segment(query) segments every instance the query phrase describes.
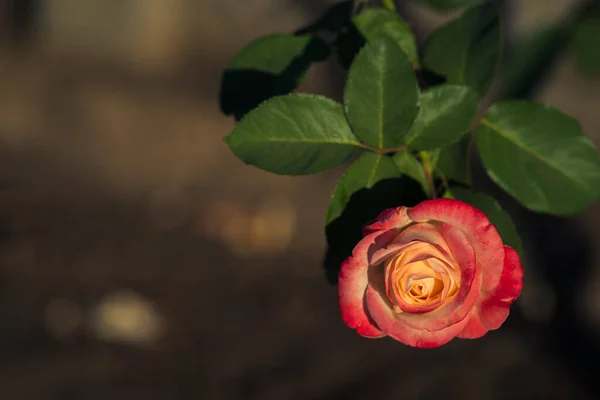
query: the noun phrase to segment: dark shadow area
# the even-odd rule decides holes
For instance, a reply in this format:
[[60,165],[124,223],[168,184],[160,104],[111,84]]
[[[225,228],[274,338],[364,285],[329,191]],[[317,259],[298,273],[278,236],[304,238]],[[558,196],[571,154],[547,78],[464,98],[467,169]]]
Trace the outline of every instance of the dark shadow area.
[[418,182],[408,177],[382,180],[369,189],[363,189],[353,194],[342,215],[330,223],[326,228],[327,247],[324,264],[325,274],[329,283],[333,284],[337,283],[338,274],[341,263],[352,254],[352,250],[363,237],[362,230],[366,223],[374,220],[384,209],[401,206],[414,206],[426,198],[421,186]]
[[544,329],[546,351],[554,353],[567,365],[572,375],[600,397],[600,381],[598,377],[597,361],[600,357],[600,349],[596,336],[582,318],[581,306],[583,301],[581,289],[585,287],[591,272],[591,259],[592,249],[587,235],[573,219],[536,215],[531,217],[531,222],[536,228],[533,243],[537,251],[533,256],[539,263],[543,276],[551,286],[556,296],[556,309],[554,317]]
[[314,22],[303,27],[297,30],[295,34],[299,35],[309,33],[317,33],[325,31],[325,32],[336,33],[350,23],[353,12],[353,0],[348,0],[334,5],[328,9],[325,13]]
[[447,79],[445,77],[425,68],[415,71],[418,83],[420,88],[424,90],[430,87],[440,85],[446,83]]
[[8,10],[9,16],[9,29],[11,37],[15,42],[15,44],[24,44],[31,40],[37,27],[36,24],[39,14],[41,4],[41,0],[9,0],[7,5],[5,6]]
[[354,24],[348,24],[339,34],[334,44],[336,55],[340,64],[345,70],[349,69],[355,57],[366,43],[366,40]]
[[[536,213],[525,208],[495,184],[486,174],[479,157],[474,156],[472,162],[475,185],[494,197],[511,215],[525,247],[524,269],[526,278],[524,291],[528,291],[527,282],[537,283],[527,279],[528,271],[539,270],[536,280],[547,283],[555,296],[553,301],[556,305],[553,316],[549,321],[539,324],[532,323],[525,318],[518,307],[512,307],[510,317],[502,327],[512,326],[522,334],[536,339],[535,350],[558,359],[573,380],[579,381],[580,386],[600,397],[600,382],[597,378],[597,361],[600,356],[600,347],[591,327],[587,325],[581,311],[583,296],[581,292],[592,275],[592,256],[594,252],[589,236],[575,218],[559,217]],[[532,260],[534,264],[526,264],[527,260]]]
[[226,69],[222,79],[220,98],[220,106],[223,113],[227,115],[233,115],[236,120],[240,120],[244,115],[264,101],[275,96],[287,94],[296,89],[312,63],[327,59],[330,53],[329,46],[320,38],[315,36],[310,40],[303,53],[292,61],[279,75],[252,69]]
[[346,70],[348,70],[354,58],[367,41],[352,22],[352,18],[354,13],[354,1],[345,1],[334,5],[327,10],[323,15],[314,22],[296,31],[296,34],[315,33],[321,33],[328,34],[333,36],[333,48],[340,65]]

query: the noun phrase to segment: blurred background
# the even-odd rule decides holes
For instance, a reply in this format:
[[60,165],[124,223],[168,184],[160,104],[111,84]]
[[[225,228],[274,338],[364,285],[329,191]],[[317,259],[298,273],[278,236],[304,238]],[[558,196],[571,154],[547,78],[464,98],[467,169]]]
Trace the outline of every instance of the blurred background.
[[[336,288],[327,284],[322,267],[325,245],[323,225],[329,197],[342,169],[307,177],[285,178],[242,165],[220,139],[234,128],[234,120],[221,114],[218,103],[221,74],[228,61],[251,40],[271,32],[291,32],[316,18],[336,1],[313,0],[0,0],[0,398],[13,400],[122,399],[572,399],[600,399],[599,369],[600,341],[600,203],[572,218],[554,218],[528,213],[505,196],[499,197],[512,214],[526,245],[524,292],[503,328],[476,341],[456,340],[436,350],[411,349],[389,339],[366,340],[345,327],[339,316]],[[553,105],[578,119],[596,144],[600,145],[600,79],[583,70],[567,47],[545,73],[543,83],[533,92],[533,99]],[[583,2],[574,0],[500,0],[508,51],[542,27],[565,20]],[[339,98],[345,77],[334,57],[312,68],[300,90]],[[435,14],[413,2],[398,2],[399,9],[422,38],[453,15]],[[476,186],[498,193],[480,170]]]

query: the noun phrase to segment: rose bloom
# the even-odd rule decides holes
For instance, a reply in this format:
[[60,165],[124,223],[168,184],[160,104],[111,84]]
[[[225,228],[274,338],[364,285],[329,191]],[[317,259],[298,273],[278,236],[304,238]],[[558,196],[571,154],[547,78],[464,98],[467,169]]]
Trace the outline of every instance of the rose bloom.
[[507,318],[510,306],[521,294],[523,273],[518,254],[513,248],[504,245],[497,231],[483,212],[461,201],[449,199],[427,200],[412,208],[400,207],[386,210],[373,222],[364,228],[364,238],[356,245],[351,256],[342,264],[339,274],[339,301],[344,322],[362,336],[373,338],[388,336],[410,346],[425,348],[438,347],[455,338],[479,338],[490,330],[498,329]]

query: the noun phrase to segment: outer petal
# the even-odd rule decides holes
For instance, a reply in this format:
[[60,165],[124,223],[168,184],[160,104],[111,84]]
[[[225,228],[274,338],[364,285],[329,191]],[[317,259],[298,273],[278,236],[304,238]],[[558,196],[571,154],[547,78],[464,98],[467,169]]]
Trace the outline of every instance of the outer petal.
[[452,258],[448,246],[440,231],[430,224],[422,224],[414,224],[409,226],[400,232],[394,239],[391,244],[380,250],[374,256],[374,263],[383,262],[394,256],[399,252],[412,244],[413,241],[421,241],[429,244],[433,246],[442,253],[441,258],[448,263]]
[[414,328],[404,324],[396,315],[379,292],[371,286],[368,287],[366,296],[370,314],[382,331],[386,332],[389,336],[407,345],[422,348],[433,348],[438,347],[452,340],[463,329],[467,322],[466,319],[440,330],[432,331]]
[[484,291],[493,291],[498,284],[504,266],[504,253],[502,241],[497,231],[484,213],[461,201],[450,199],[437,199],[424,201],[408,211],[409,218],[417,222],[424,222],[431,220],[445,222],[458,228],[465,233],[475,252],[478,263],[482,271],[482,286]]
[[368,235],[360,241],[354,249],[352,254],[341,266],[338,283],[339,301],[342,318],[347,325],[351,328],[355,328],[358,334],[368,337],[381,337],[386,335],[372,323],[370,318],[365,311],[364,305],[365,297],[365,291],[369,282],[369,272],[370,260],[374,252],[388,244],[398,232],[395,229],[386,231],[378,231]]
[[410,226],[405,229],[394,239],[393,243],[397,243],[401,244],[408,243],[415,240],[423,241],[433,245],[442,250],[448,255],[449,249],[446,241],[438,229],[431,224],[423,223],[419,223]]
[[396,228],[402,228],[413,222],[410,219],[407,214],[408,208],[402,206],[400,207],[387,209],[380,213],[378,217],[373,221],[365,226],[363,229],[363,235],[365,236],[374,232]]
[[469,318],[469,322],[459,337],[464,338],[477,338],[483,336],[487,331],[498,329],[508,317],[510,305],[519,297],[522,289],[522,284],[523,272],[518,254],[515,250],[508,246],[504,246],[505,254],[505,258],[504,267],[498,287],[492,292],[491,296],[483,299],[471,312]]

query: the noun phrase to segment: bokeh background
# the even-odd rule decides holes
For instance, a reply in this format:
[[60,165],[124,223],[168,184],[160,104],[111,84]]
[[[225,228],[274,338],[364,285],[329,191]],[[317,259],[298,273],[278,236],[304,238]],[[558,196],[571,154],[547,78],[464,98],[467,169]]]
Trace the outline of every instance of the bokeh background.
[[[503,328],[475,341],[457,340],[436,350],[415,350],[388,339],[368,340],[358,336],[340,321],[335,288],[327,283],[322,267],[325,245],[323,225],[329,197],[342,168],[309,177],[280,177],[241,164],[221,140],[235,124],[218,110],[220,75],[227,62],[252,39],[271,32],[291,32],[324,12],[335,1],[321,0],[0,0],[0,398],[9,400],[128,399],[592,399],[600,397],[600,203],[569,219],[530,214],[505,196],[499,197],[512,214],[526,245],[524,292]],[[533,97],[578,118],[587,133],[600,146],[600,79],[583,73],[568,50],[562,53]],[[583,2],[573,0],[501,0],[508,48],[540,27],[562,19]],[[345,78],[334,58],[313,68],[300,90],[339,98]],[[450,17],[399,0],[399,8],[422,38]],[[476,186],[498,193],[480,170]]]

